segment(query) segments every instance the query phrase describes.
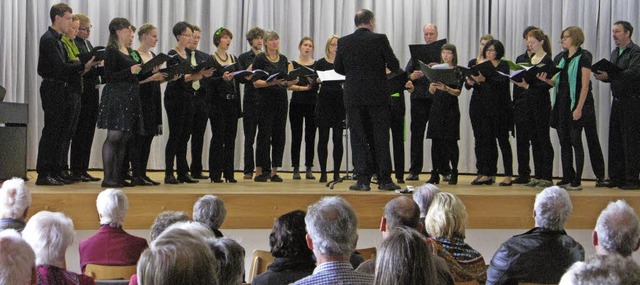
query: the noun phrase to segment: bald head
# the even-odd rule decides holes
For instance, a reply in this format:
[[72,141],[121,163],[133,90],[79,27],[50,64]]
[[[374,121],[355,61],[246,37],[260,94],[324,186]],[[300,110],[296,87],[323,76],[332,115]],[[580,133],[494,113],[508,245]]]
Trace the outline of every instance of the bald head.
[[420,222],[420,210],[417,204],[410,197],[402,196],[391,200],[386,205],[384,209],[384,217],[386,220],[386,231],[389,232],[398,227],[404,226],[419,230]]
[[437,27],[435,24],[429,23],[430,24],[426,24],[423,28],[423,32],[424,40],[426,44],[430,44],[434,42],[438,39],[438,32]]

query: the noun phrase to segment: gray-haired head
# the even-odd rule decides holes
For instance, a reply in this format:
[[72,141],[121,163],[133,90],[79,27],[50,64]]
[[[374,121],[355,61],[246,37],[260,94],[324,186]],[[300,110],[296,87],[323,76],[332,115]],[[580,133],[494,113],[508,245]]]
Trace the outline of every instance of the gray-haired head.
[[413,199],[418,205],[420,209],[420,217],[426,217],[427,213],[435,195],[441,191],[436,185],[430,184],[425,184],[421,186],[416,188],[415,189],[413,195]]
[[224,237],[222,238],[208,238],[206,241],[213,253],[218,263],[219,270],[218,277],[220,285],[234,285],[241,284],[243,280],[245,250],[240,244],[231,238]]
[[224,204],[223,200],[216,196],[212,195],[205,195],[196,202],[193,207],[193,220],[202,223],[206,225],[212,229],[219,229],[224,221],[227,213]]
[[96,200],[96,204],[100,219],[100,225],[109,225],[113,227],[122,227],[126,215],[128,210],[128,198],[122,190],[114,189],[107,189],[101,192],[100,192]]
[[384,217],[386,221],[386,231],[390,232],[399,227],[408,227],[414,229],[419,229],[420,223],[420,211],[418,205],[411,199],[405,196],[401,196],[391,200],[385,205],[384,212]]
[[31,246],[35,253],[37,265],[51,265],[63,267],[65,259],[65,255],[67,248],[74,242],[74,228],[72,220],[61,212],[40,211],[30,218],[25,227],[22,234],[26,242]]
[[388,237],[383,241],[376,259],[376,264],[374,284],[436,284],[436,273],[433,255],[423,236],[416,231],[412,229],[404,227],[399,227],[394,229]]
[[202,238],[194,235],[185,230],[177,228],[167,230],[158,236],[142,254],[138,262],[137,269],[138,284],[143,285],[183,285],[218,284],[216,267],[217,265],[214,255]]
[[24,185],[24,180],[20,178],[13,178],[5,181],[0,189],[0,219],[13,219],[24,220],[28,209],[32,200],[30,192]]
[[181,221],[173,224],[168,227],[165,231],[171,229],[177,228],[185,230],[191,233],[204,239],[209,238],[214,238],[215,236],[212,230],[205,225],[201,223],[193,221]]
[[638,217],[634,210],[623,200],[619,200],[611,203],[601,212],[595,227],[595,231],[597,235],[597,246],[608,253],[616,253],[625,256],[629,256],[638,248],[640,240],[640,226]]
[[313,242],[313,250],[316,255],[331,256],[346,258],[350,256],[355,249],[356,242],[358,237],[357,232],[358,221],[356,215],[351,206],[347,201],[337,196],[325,197],[308,207],[307,214],[305,218],[306,227],[307,231]]
[[35,284],[32,279],[37,277],[33,273],[35,269],[35,253],[27,242],[22,238],[18,232],[12,229],[0,231],[0,284]]
[[612,284],[625,285],[640,284],[640,268],[636,262],[630,257],[624,257],[617,254],[611,254],[607,255],[594,255],[590,257],[584,262],[575,262],[562,277],[559,284],[564,285],[591,285]]
[[166,211],[159,214],[156,218],[151,228],[150,233],[150,241],[154,240],[167,228],[171,225],[177,222],[184,221],[188,221],[190,220],[186,213],[179,211]]
[[572,211],[572,202],[566,190],[557,186],[553,186],[545,189],[536,195],[535,204],[534,202],[535,222],[537,227],[545,228],[551,230],[562,230]]

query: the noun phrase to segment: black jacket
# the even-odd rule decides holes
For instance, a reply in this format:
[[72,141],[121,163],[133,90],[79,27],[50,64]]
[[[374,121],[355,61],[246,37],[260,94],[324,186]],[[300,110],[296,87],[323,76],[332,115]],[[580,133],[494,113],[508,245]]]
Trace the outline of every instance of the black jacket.
[[393,73],[399,69],[399,62],[393,52],[386,35],[382,34],[374,33],[367,29],[363,28],[359,28],[353,33],[343,37],[338,40],[338,48],[334,64],[335,71],[346,76],[344,88],[344,97],[345,107],[372,105],[389,105],[389,88],[385,68],[389,68]]
[[625,71],[617,74],[609,74],[608,82],[611,82],[612,95],[617,98],[634,97],[640,97],[640,47],[634,43],[632,41],[619,56],[619,48],[617,47],[611,52],[611,61]]
[[516,284],[523,282],[550,284],[557,284],[565,272],[573,263],[584,260],[584,248],[564,231],[553,231],[542,228],[534,228],[523,234],[512,237],[501,245],[491,260],[487,275],[487,284]]

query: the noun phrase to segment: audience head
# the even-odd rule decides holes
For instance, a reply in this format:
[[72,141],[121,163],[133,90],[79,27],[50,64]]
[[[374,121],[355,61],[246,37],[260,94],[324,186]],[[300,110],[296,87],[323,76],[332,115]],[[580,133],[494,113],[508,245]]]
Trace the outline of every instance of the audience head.
[[627,21],[618,21],[613,24],[612,33],[614,41],[618,47],[626,47],[631,41],[631,37],[633,33],[633,26]]
[[325,197],[308,207],[307,213],[305,220],[307,231],[307,245],[313,250],[316,255],[336,257],[348,260],[355,248],[358,237],[357,230],[358,223],[356,215],[350,204],[345,200],[336,196],[331,197]]
[[356,14],[354,18],[354,22],[356,27],[361,28],[366,28],[372,31],[374,31],[373,30],[375,26],[375,20],[373,12],[369,10],[365,9],[360,9]]
[[544,34],[542,30],[536,29],[529,32],[527,42],[529,46],[529,50],[533,52],[538,52],[543,51],[548,54],[551,54],[551,43],[548,36]]
[[385,238],[397,228],[402,227],[406,227],[418,230],[421,230],[420,215],[420,209],[416,202],[405,196],[401,196],[391,200],[385,205],[383,217],[381,223],[380,228]]
[[[563,31],[561,35],[561,41],[563,49],[566,49],[567,49],[572,46],[579,47],[584,43],[585,39],[584,33],[583,33],[582,29],[576,26],[572,26],[563,30]],[[565,47],[565,41],[567,41],[566,44],[566,48]]]
[[224,238],[208,238],[206,241],[212,252],[217,262],[219,285],[233,285],[242,284],[244,272],[244,265],[245,249],[237,242],[230,238],[222,237]]
[[196,202],[193,207],[193,220],[202,223],[206,225],[212,229],[219,229],[224,221],[227,213],[223,200],[216,196],[212,195],[205,195]]
[[263,42],[263,38],[265,34],[264,30],[258,27],[254,27],[248,31],[246,35],[246,38],[249,44],[252,48],[253,49],[258,50],[258,51],[262,49]]
[[275,257],[286,257],[309,258],[313,257],[313,253],[308,247],[306,243],[306,235],[305,212],[301,210],[295,210],[279,217],[275,222],[269,237],[269,242],[271,250],[271,254]]
[[15,284],[19,285],[34,284],[37,282],[35,272],[35,255],[32,249],[26,241],[22,238],[18,232],[12,229],[0,231],[0,284]]
[[24,180],[20,178],[13,178],[5,181],[0,189],[0,219],[15,219],[24,221],[26,217],[32,200],[31,195],[29,190],[25,188]]
[[125,45],[125,41],[131,37],[132,31],[131,29],[132,25],[128,19],[124,18],[117,17],[117,18],[112,19],[108,27],[109,29],[109,37],[108,46],[111,46],[117,48],[121,45]]
[[50,10],[50,15],[51,23],[55,26],[59,27],[63,32],[67,27],[67,25],[71,24],[72,18],[72,14],[73,12],[71,7],[65,3],[59,3],[52,6]]
[[99,194],[97,198],[96,203],[101,225],[108,225],[112,227],[122,227],[128,210],[128,198],[122,190],[114,189],[106,189]]
[[74,226],[72,220],[61,212],[40,211],[30,218],[22,234],[25,240],[32,248],[36,256],[36,265],[52,265],[64,268],[65,256],[66,250],[74,242]]
[[438,192],[435,196],[427,215],[425,219],[425,227],[430,236],[437,238],[445,238],[450,239],[454,237],[465,238],[465,230],[468,218],[466,207],[458,197],[450,193],[444,192]]
[[213,254],[209,247],[205,244],[205,240],[185,230],[177,228],[169,229],[158,236],[142,254],[138,262],[137,269],[138,284],[143,285],[185,285],[218,284],[217,271],[217,263]]
[[398,227],[392,231],[390,235],[384,239],[376,258],[375,275],[374,284],[436,284],[436,272],[432,254],[428,245],[424,240],[423,236],[413,229],[402,227]]
[[441,56],[443,63],[449,63],[453,66],[457,66],[458,60],[457,53],[457,49],[455,45],[449,43],[442,45],[441,52]]
[[623,285],[640,284],[640,268],[636,262],[630,257],[625,257],[615,254],[610,255],[593,255],[584,262],[575,262],[562,277],[559,284],[564,285],[590,285],[613,284]]
[[225,38],[223,37],[228,37],[229,41],[233,39],[233,35],[230,30],[227,29],[223,27],[221,27],[217,29],[213,36],[213,42],[216,47],[217,47],[220,45],[221,39]]
[[483,49],[482,56],[487,59],[492,60],[499,60],[504,56],[505,52],[505,50],[503,45],[499,40],[493,39],[494,40],[489,40],[485,45]]
[[601,213],[597,221],[593,235],[593,242],[596,247],[596,251],[601,254],[617,253],[623,256],[630,256],[633,251],[637,250],[640,245],[640,226],[638,217],[634,210],[623,199],[610,203]]
[[418,205],[420,209],[420,217],[426,217],[430,206],[436,194],[440,192],[440,189],[436,185],[432,184],[425,184],[421,186],[416,188],[415,189],[413,195],[413,199]]
[[572,211],[572,204],[569,196],[566,190],[557,186],[553,186],[543,190],[543,191],[537,194],[534,205],[534,216],[536,227],[539,227],[556,231],[562,230]]
[[325,47],[325,55],[329,57],[332,52],[335,56],[335,54],[337,51],[337,44],[339,37],[335,34],[328,37]]
[[426,44],[430,44],[434,42],[438,39],[438,33],[437,26],[434,24],[430,23],[423,26],[423,34],[424,40]]
[[179,211],[166,211],[159,214],[156,218],[151,228],[150,233],[150,241],[154,240],[166,229],[171,225],[178,222],[185,221],[190,221],[189,217],[183,212]]
[[212,230],[203,224],[198,222],[192,221],[180,221],[169,226],[165,231],[176,228],[185,230],[196,236],[203,238],[215,238],[215,235]]

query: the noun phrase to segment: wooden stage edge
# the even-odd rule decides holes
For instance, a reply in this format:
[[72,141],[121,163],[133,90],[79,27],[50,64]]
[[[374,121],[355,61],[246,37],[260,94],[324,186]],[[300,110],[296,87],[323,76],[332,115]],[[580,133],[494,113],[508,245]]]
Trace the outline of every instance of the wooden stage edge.
[[[129,229],[146,229],[150,227],[154,219],[160,212],[169,210],[184,211],[191,217],[193,203],[200,197],[206,194],[217,195],[225,201],[227,216],[222,229],[272,229],[274,219],[287,212],[298,209],[306,210],[307,206],[324,196],[338,195],[349,201],[357,213],[359,220],[359,228],[368,229],[378,228],[384,206],[389,200],[399,196],[395,192],[377,190],[377,186],[372,184],[373,188],[370,192],[349,191],[348,186],[354,181],[347,181],[337,184],[333,190],[327,188],[316,180],[291,180],[291,173],[283,173],[284,183],[259,183],[248,180],[242,180],[242,173],[235,173],[239,183],[211,183],[207,180],[202,180],[197,184],[163,185],[152,187],[138,187],[124,188],[129,200],[129,209],[124,226]],[[473,176],[460,176],[458,185],[439,184],[440,189],[458,195],[465,203],[469,216],[468,229],[525,229],[533,227],[532,211],[536,193],[540,192],[542,188],[530,188],[522,186],[501,187],[496,184],[489,186],[470,186]],[[36,173],[28,172],[30,180],[26,184],[32,194],[33,199],[30,211],[30,215],[42,210],[57,211],[64,212],[72,218],[77,230],[97,229],[99,225],[95,201],[98,193],[104,189],[100,187],[100,182],[80,183],[62,186],[35,186]],[[624,191],[616,189],[594,188],[594,181],[583,181],[584,190],[570,192],[573,205],[573,210],[566,228],[573,229],[592,229],[600,212],[611,201],[624,198],[635,210],[640,209],[640,191]],[[422,174],[422,181],[412,181],[401,186],[411,185],[415,187],[422,185],[429,175]],[[150,173],[153,180],[162,181],[162,172]],[[102,173],[93,171],[92,175],[101,177]]]

